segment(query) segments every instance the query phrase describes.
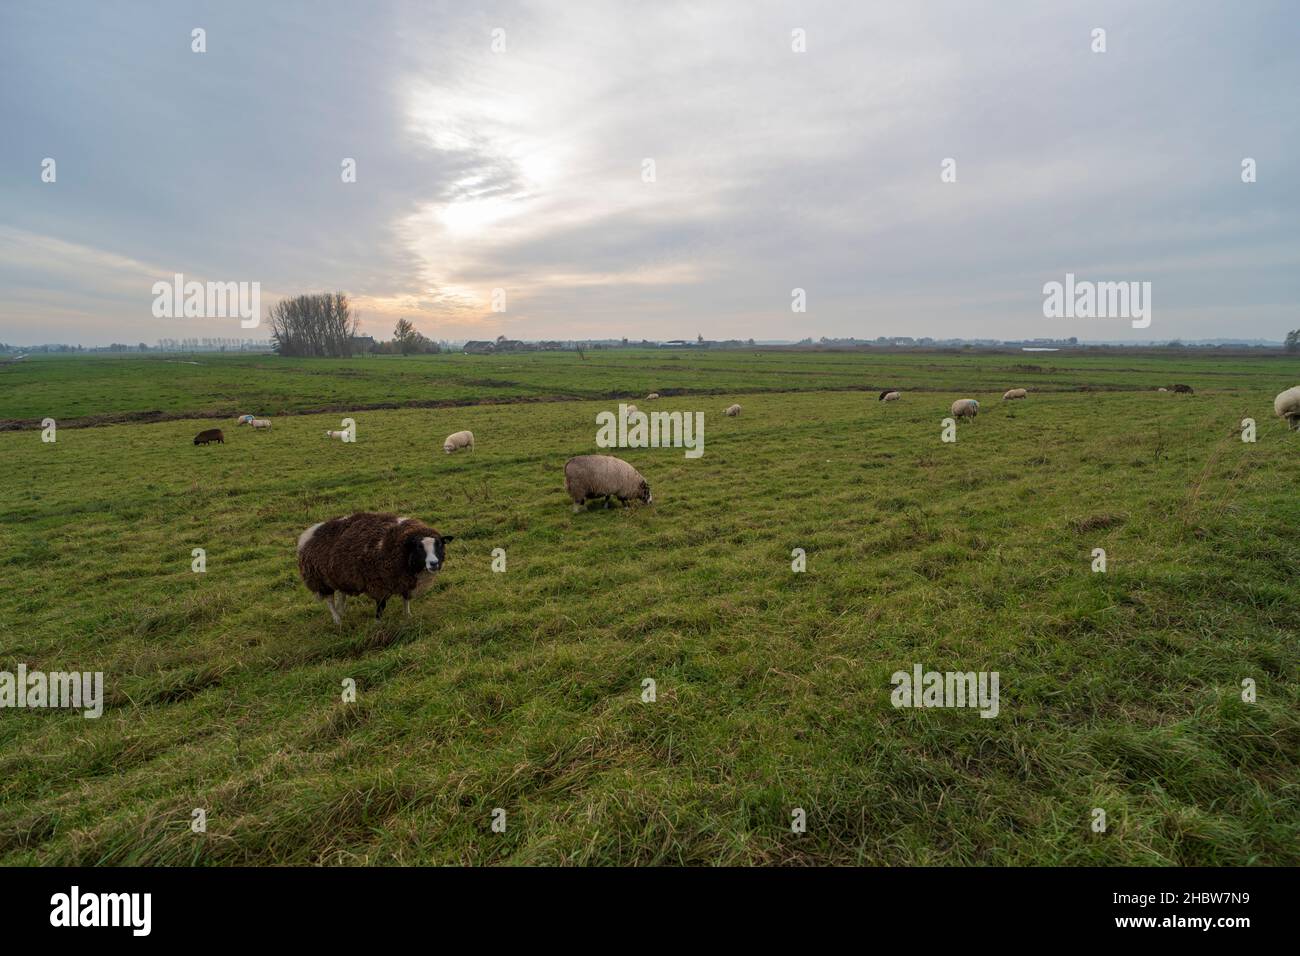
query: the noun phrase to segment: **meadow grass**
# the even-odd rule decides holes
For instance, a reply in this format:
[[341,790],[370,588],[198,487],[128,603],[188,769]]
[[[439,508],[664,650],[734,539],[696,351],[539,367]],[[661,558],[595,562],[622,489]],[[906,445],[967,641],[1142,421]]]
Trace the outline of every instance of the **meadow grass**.
[[1202,390],[1250,392],[1262,383],[1294,379],[1295,358],[1144,353],[1090,354],[875,352],[628,349],[528,354],[375,356],[346,360],[281,358],[273,355],[225,353],[78,356],[34,355],[20,362],[0,363],[0,422],[33,424],[50,415],[63,424],[121,416],[146,417],[269,415],[421,405],[427,406],[570,399],[638,398],[655,390],[665,395],[904,388],[910,391],[1005,391],[1008,381],[1042,392],[1089,390],[1147,391],[1186,378]]
[[[58,711],[0,711],[0,862],[84,864],[1256,864],[1300,863],[1300,695],[1297,691],[1300,438],[1271,416],[1271,396],[1300,377],[1279,359],[1210,369],[1184,359],[1033,357],[1040,373],[1007,371],[1019,357],[710,355],[680,356],[681,375],[618,355],[596,372],[569,356],[502,357],[502,396],[709,389],[652,402],[654,409],[705,412],[705,455],[691,462],[677,448],[621,451],[651,482],[653,506],[571,513],[561,485],[564,460],[595,448],[595,414],[614,402],[585,400],[358,412],[356,445],[324,439],[340,415],[287,415],[265,433],[225,424],[226,446],[191,446],[202,419],[61,430],[50,445],[35,430],[1,433],[0,669],[103,670],[108,703],[98,721]],[[313,522],[367,508],[416,515],[456,538],[438,584],[415,602],[412,620],[354,598],[340,630],[298,581],[293,542]],[[224,360],[203,390],[137,371],[104,393],[99,360],[30,362],[22,376],[54,375],[33,398],[1,375],[3,416],[57,418],[154,408],[270,412],[240,399],[242,387],[282,388],[248,369],[276,359]],[[390,387],[369,368],[464,369],[484,363],[441,358],[354,361],[336,380],[328,366],[291,366],[284,407],[404,394],[458,395],[464,378],[405,371]],[[999,671],[1001,711],[894,709],[889,676],[918,662],[928,670]],[[945,445],[939,431],[953,397],[979,397],[985,410]],[[441,438],[462,427],[476,432],[475,452],[444,456]],[[856,382],[904,387],[903,401],[881,405]],[[1258,442],[1242,443],[1232,430],[1247,414],[1259,420]],[[1005,386],[1040,387],[1021,404],[996,401]],[[1198,387],[1190,398],[1151,391],[1174,380]],[[191,548],[206,549],[207,573],[191,572]],[[192,809],[207,810],[207,833],[190,832]],[[807,811],[807,833],[790,832],[793,808]],[[1107,572],[1091,572],[1093,548],[1107,550]],[[791,572],[792,549],[806,549],[807,572]],[[1107,811],[1107,832],[1091,831],[1093,807]],[[491,571],[493,548],[506,549],[506,573]],[[357,681],[357,703],[340,701],[346,678]],[[505,833],[489,828],[495,807],[508,813]],[[657,701],[641,701],[643,679],[656,681]],[[1257,683],[1256,703],[1241,700],[1244,678]]]

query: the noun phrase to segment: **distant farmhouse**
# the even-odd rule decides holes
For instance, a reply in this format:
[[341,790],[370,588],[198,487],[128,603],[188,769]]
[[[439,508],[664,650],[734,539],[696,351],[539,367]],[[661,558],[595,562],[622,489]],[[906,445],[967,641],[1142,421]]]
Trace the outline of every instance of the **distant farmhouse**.
[[565,343],[558,341],[547,340],[536,342],[508,339],[504,336],[500,336],[494,341],[471,340],[465,343],[462,350],[466,354],[485,354],[514,352],[557,351],[566,348]]

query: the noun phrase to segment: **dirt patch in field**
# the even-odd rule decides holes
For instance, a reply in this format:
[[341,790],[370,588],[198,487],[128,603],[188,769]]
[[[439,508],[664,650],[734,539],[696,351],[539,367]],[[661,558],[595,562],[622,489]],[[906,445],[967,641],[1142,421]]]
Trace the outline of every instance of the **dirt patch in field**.
[[1085,533],[1102,530],[1122,524],[1127,520],[1125,515],[1109,513],[1102,513],[1076,519],[1071,522],[1071,526],[1076,533]]

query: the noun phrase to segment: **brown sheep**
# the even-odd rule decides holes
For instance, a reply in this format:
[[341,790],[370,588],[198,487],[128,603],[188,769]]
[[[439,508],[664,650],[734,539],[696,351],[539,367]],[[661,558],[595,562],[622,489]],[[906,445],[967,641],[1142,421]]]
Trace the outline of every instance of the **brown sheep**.
[[565,488],[573,502],[573,512],[579,512],[588,499],[604,498],[606,507],[611,507],[610,497],[617,497],[625,507],[630,499],[637,499],[648,505],[652,500],[648,483],[633,466],[616,457],[600,455],[583,455],[569,459],[565,466]]
[[440,535],[436,530],[417,520],[388,513],[362,512],[313,525],[299,536],[297,547],[299,569],[305,585],[326,604],[336,624],[340,623],[347,596],[364,594],[376,601],[376,619],[380,619],[388,598],[397,595],[403,597],[406,613],[410,617],[410,601],[429,586],[445,561],[445,547],[454,537]]
[[193,441],[194,446],[205,445],[214,442],[224,444],[224,436],[222,430],[213,428],[202,431],[196,435]]

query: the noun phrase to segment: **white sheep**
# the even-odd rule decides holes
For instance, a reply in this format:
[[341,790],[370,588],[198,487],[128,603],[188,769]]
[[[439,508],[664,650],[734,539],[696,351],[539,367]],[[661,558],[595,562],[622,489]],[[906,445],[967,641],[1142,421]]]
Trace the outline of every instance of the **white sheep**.
[[1300,386],[1295,386],[1280,393],[1275,397],[1274,408],[1277,416],[1285,419],[1292,430],[1300,430]]
[[268,419],[251,419],[248,424],[255,429],[270,429],[272,425],[271,421]]
[[472,432],[467,430],[463,430],[448,435],[443,444],[444,451],[448,454],[463,448],[468,448],[472,451],[474,447],[474,436]]
[[889,402],[901,400],[901,394],[898,390],[888,389],[889,390],[882,391],[878,397],[878,401],[883,402]]
[[656,400],[660,398],[660,394],[656,392],[652,392],[646,396],[646,400]]
[[326,437],[334,439],[345,440],[349,434],[347,430],[326,430],[324,433]]
[[1013,388],[1004,393],[1003,400],[1025,399],[1027,395],[1027,390],[1024,388]]
[[633,404],[628,404],[626,407],[626,415],[629,416],[637,412],[637,406]]
[[957,417],[968,417],[973,418],[978,414],[979,408],[979,404],[977,400],[969,399],[961,399],[953,402],[950,411],[952,416]]
[[236,426],[251,423],[254,419],[254,415],[250,414],[245,414],[238,417]]
[[734,404],[725,409],[725,415],[729,417],[736,417],[740,415],[741,411],[741,406],[738,404]]

